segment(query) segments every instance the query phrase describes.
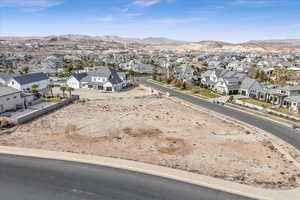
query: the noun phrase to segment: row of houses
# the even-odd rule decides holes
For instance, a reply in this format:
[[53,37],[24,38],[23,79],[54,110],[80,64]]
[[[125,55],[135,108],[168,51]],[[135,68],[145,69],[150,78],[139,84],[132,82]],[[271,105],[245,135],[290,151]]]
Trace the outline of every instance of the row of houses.
[[266,87],[265,87],[258,91],[257,94],[257,99],[261,101],[267,102],[273,104],[274,106],[287,108],[291,111],[293,112],[300,113],[300,86],[282,87],[280,87],[275,85],[271,85]]
[[39,93],[44,94],[47,92],[47,87],[50,81],[47,75],[43,73],[35,73],[23,75],[10,73],[0,73],[0,113],[25,107],[31,104],[32,101],[35,100],[35,96],[30,92],[33,86],[36,85]]
[[300,86],[281,87],[276,85],[263,86],[255,79],[250,78],[245,74],[240,73],[232,71],[225,69],[216,69],[207,71],[201,75],[201,82],[213,90],[219,93],[229,95],[241,95],[249,97],[255,98],[261,101],[273,104],[273,106],[280,108],[281,107],[286,108],[295,113],[300,113]]

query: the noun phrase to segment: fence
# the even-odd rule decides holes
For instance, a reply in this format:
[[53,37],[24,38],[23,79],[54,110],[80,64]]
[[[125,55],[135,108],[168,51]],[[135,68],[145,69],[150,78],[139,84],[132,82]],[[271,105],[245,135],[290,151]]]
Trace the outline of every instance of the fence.
[[19,116],[14,119],[13,118],[13,123],[16,124],[21,124],[26,123],[32,120],[45,114],[49,113],[65,106],[77,100],[79,100],[79,96],[77,95],[73,95],[72,97],[60,102],[43,108],[44,109],[37,110],[33,112],[29,113],[25,115]]

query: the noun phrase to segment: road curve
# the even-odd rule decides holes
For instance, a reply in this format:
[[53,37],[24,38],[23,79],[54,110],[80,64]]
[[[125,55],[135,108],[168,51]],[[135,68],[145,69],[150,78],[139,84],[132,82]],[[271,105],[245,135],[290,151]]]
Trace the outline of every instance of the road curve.
[[250,200],[250,198],[243,197],[203,187],[159,177],[137,173],[125,170],[87,164],[65,161],[43,159],[0,154],[0,199],[7,200]]
[[186,101],[192,103],[219,113],[252,125],[268,132],[280,138],[288,143],[292,145],[300,151],[300,132],[296,130],[275,122],[267,119],[263,118],[227,107],[219,105],[188,95],[184,94],[151,82],[145,80],[141,80],[144,85],[151,87],[162,92],[169,92],[173,96]]

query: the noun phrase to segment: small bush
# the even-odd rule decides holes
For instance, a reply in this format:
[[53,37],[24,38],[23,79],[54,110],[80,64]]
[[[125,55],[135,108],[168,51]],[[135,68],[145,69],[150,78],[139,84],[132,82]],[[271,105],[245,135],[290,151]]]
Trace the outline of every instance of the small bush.
[[193,95],[194,94],[196,94],[200,93],[200,91],[196,89],[192,90]]
[[11,122],[10,121],[8,118],[3,118],[5,117],[1,118],[0,119],[0,128],[3,128],[9,125],[10,125]]
[[181,80],[180,82],[178,79],[175,83],[175,85],[177,88],[181,88],[182,86]]
[[174,79],[169,78],[166,80],[167,84],[171,84],[173,80]]

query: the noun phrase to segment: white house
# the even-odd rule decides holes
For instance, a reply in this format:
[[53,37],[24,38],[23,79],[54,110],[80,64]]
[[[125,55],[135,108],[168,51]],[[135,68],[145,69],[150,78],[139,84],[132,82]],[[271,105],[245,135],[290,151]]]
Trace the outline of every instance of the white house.
[[284,100],[288,102],[289,102],[289,107],[290,111],[297,113],[300,113],[300,95],[296,95],[298,96],[294,96],[288,97]]
[[21,96],[21,92],[13,88],[7,86],[1,85],[0,86],[0,113],[2,113],[10,110],[14,110],[18,108],[19,107],[23,107],[24,103],[24,99]]
[[109,67],[103,66],[104,67],[100,67],[95,71],[87,73],[81,73],[72,75],[67,81],[67,85],[75,89],[82,88],[90,89],[94,89],[102,91],[114,92],[122,90],[122,88],[126,87],[127,83],[126,75],[118,73],[113,69]]
[[256,92],[261,89],[261,85],[260,84],[257,80],[250,78],[245,74],[240,73],[231,71],[226,69],[217,69],[215,70],[210,70],[202,74],[202,78],[201,82],[209,87],[213,89],[217,92],[222,94],[233,95],[240,94],[246,96],[255,96]]
[[25,92],[29,92],[32,88],[33,85],[37,85],[38,86],[37,90],[41,93],[43,94],[47,92],[47,87],[50,81],[48,77],[45,73],[39,72],[41,73],[32,73],[24,75],[21,75],[13,77],[9,80],[7,85],[20,91]]

